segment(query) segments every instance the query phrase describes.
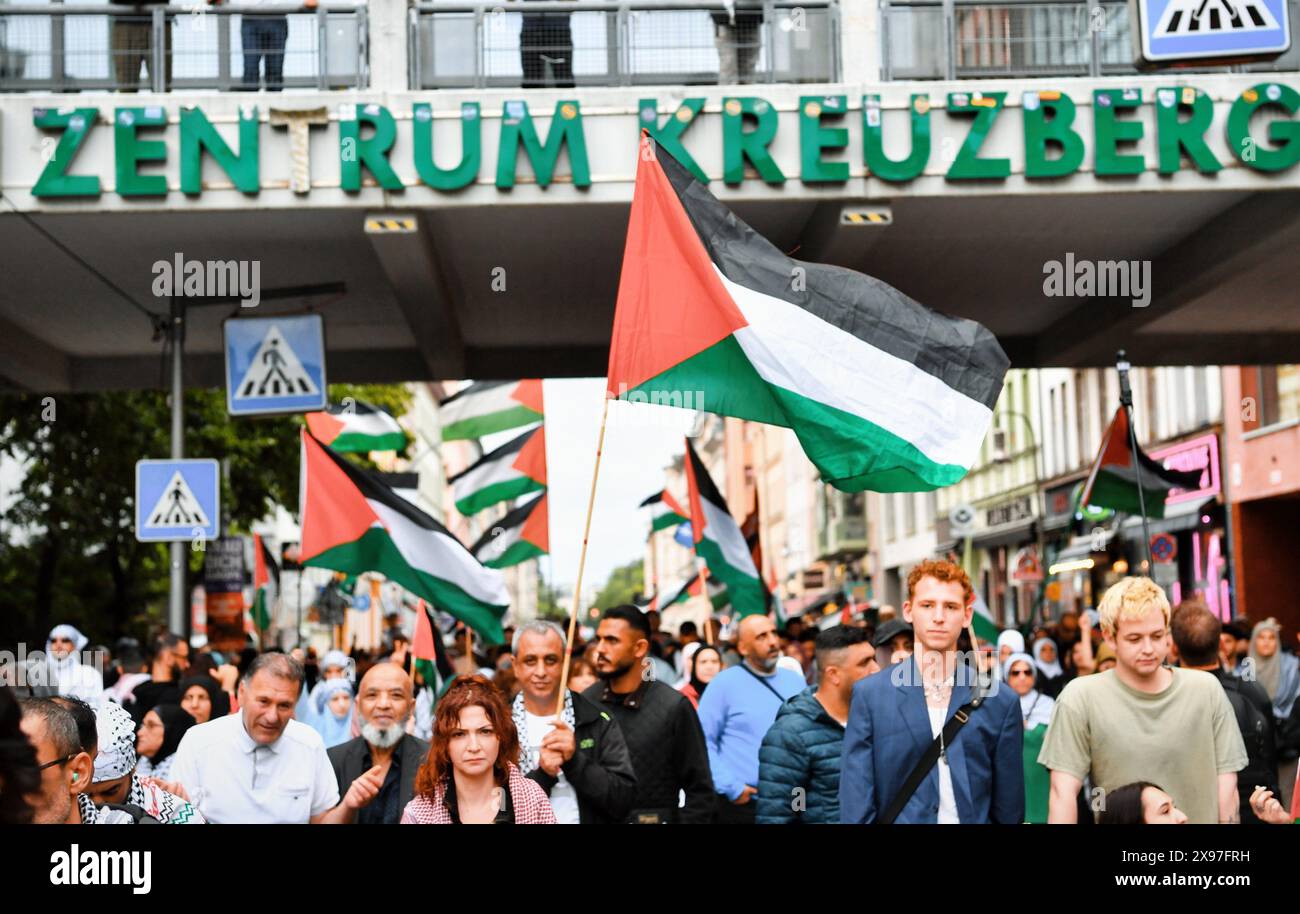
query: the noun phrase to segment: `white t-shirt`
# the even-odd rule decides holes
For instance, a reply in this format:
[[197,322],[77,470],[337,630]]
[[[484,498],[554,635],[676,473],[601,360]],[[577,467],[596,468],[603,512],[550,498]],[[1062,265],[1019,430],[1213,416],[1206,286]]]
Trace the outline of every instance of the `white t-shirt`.
[[[937,824],[960,824],[950,770],[947,760],[941,755],[936,765],[939,772],[939,792],[940,798],[937,819]],[[946,722],[946,708],[932,707],[926,704],[933,738],[937,738]]]
[[[561,770],[557,782],[550,791],[549,799],[558,824],[579,824],[579,810],[576,792]],[[543,739],[554,727],[555,715],[537,716],[525,710],[527,732],[523,735],[527,746],[531,751],[539,751]]]
[[279,739],[271,745],[258,745],[245,731],[242,713],[235,713],[194,726],[184,735],[176,753],[171,776],[184,787],[192,802],[210,823],[301,824],[337,805],[340,798],[336,779],[321,736],[312,728],[296,720],[289,720]]

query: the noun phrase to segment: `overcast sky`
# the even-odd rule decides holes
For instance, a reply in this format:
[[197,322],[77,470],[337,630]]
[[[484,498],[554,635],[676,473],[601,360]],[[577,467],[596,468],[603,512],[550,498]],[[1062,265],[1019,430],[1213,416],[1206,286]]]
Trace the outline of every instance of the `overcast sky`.
[[[599,588],[615,567],[643,557],[649,521],[647,511],[637,507],[644,498],[663,488],[664,469],[683,449],[683,439],[694,418],[694,412],[665,406],[611,402],[584,576],[584,590]],[[601,415],[605,378],[546,380],[544,384],[550,509],[550,562],[556,584],[572,587],[576,577]],[[542,560],[544,574],[549,560]]]

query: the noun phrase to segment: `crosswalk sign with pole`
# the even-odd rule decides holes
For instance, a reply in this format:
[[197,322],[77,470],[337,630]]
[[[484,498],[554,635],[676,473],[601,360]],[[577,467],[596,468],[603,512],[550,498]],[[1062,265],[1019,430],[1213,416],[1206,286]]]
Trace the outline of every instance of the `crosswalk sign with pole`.
[[224,324],[227,398],[228,412],[235,416],[317,411],[327,408],[323,320],[320,314],[291,316],[228,319]]
[[212,459],[146,460],[136,462],[135,513],[135,531],[137,540],[144,542],[211,540],[218,537],[220,521],[220,474],[218,461]]

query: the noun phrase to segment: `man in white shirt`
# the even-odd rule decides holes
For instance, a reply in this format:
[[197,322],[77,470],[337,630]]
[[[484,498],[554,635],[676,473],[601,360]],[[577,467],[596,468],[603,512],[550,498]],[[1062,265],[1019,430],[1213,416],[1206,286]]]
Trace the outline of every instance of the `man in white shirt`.
[[512,714],[519,735],[521,771],[546,790],[558,824],[617,824],[626,820],[636,797],[636,776],[621,729],[608,713],[581,695],[567,689],[559,724],[555,719],[565,654],[565,634],[555,623],[538,620],[519,627],[513,638],[513,669],[522,688],[513,705]]
[[210,823],[319,823],[339,801],[338,785],[321,736],[310,727],[291,718],[304,681],[303,667],[286,654],[270,653],[258,656],[248,668],[238,687],[239,712],[192,727],[181,740],[173,770],[174,782],[163,787],[190,800]]

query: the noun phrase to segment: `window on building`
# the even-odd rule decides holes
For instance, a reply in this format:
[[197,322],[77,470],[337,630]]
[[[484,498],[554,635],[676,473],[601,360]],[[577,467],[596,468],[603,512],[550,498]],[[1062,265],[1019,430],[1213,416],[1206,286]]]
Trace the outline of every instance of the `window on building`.
[[894,500],[896,495],[892,493],[884,493],[881,498],[882,504],[882,519],[886,542],[893,542],[896,538],[894,521],[895,509]]
[[902,493],[904,513],[905,535],[910,537],[916,535],[916,498],[914,493]]
[[1243,427],[1246,432],[1284,423],[1300,421],[1300,364],[1250,367],[1242,368]]

